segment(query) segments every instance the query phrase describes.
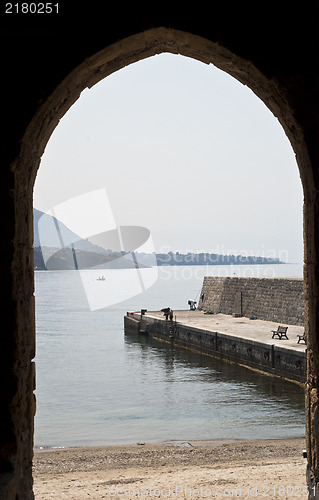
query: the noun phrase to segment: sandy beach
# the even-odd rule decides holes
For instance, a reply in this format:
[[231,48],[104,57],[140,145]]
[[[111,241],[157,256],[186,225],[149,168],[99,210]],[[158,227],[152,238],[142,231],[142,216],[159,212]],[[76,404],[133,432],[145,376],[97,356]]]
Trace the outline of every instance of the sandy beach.
[[125,446],[114,446],[67,448],[51,450],[36,450],[34,460],[34,490],[36,500],[54,499],[58,500],[67,499],[71,500],[138,497],[149,498],[271,498],[288,499],[307,496],[305,476],[306,460],[302,455],[305,445],[304,439],[286,439],[282,440],[236,441],[193,441],[181,443],[156,445],[144,443]]

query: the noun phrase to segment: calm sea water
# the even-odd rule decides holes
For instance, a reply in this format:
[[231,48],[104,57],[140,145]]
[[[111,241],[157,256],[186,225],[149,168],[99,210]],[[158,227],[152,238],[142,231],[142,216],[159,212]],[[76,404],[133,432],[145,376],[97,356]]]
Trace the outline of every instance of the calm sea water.
[[123,318],[127,311],[145,309],[156,310],[169,306],[175,310],[188,308],[187,300],[198,300],[204,275],[273,276],[289,276],[302,277],[302,265],[286,265],[272,266],[195,266],[158,268],[159,276],[155,284],[143,293],[121,303],[91,312],[88,308],[85,293],[76,271],[39,271],[35,272],[37,347],[36,363],[37,377],[37,409],[35,425],[35,446],[67,446],[133,443],[140,441],[154,442],[214,439],[226,438],[237,439],[300,437],[304,435],[304,400],[303,389],[295,384],[255,373],[247,369],[213,359],[146,338],[124,334]]

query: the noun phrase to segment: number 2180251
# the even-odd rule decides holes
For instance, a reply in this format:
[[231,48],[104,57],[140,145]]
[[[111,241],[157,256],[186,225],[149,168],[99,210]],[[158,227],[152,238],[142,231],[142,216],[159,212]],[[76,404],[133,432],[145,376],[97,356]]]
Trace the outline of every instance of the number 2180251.
[[59,14],[59,3],[29,3],[25,2],[21,3],[5,3],[5,13],[8,14]]

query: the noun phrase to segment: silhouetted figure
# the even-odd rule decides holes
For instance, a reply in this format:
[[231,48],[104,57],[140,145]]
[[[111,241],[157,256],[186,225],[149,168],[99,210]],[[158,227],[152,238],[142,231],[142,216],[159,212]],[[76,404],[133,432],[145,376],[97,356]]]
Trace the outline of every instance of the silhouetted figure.
[[171,308],[169,311],[169,318],[172,323],[173,320],[173,311]]
[[167,322],[170,311],[170,308],[168,307],[169,308],[165,308],[161,309],[161,312],[163,312],[165,317],[165,318]]

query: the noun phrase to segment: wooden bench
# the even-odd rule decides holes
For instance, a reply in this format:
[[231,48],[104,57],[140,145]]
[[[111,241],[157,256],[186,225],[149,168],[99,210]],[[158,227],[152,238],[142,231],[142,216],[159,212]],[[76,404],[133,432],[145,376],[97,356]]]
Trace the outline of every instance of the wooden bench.
[[299,344],[301,340],[305,342],[306,342],[305,339],[305,333],[301,334],[303,335],[297,335],[298,339],[297,343]]
[[273,334],[272,337],[273,338],[277,335],[279,339],[283,339],[284,338],[288,340],[287,333],[288,327],[278,326],[278,327],[276,331],[272,331]]

